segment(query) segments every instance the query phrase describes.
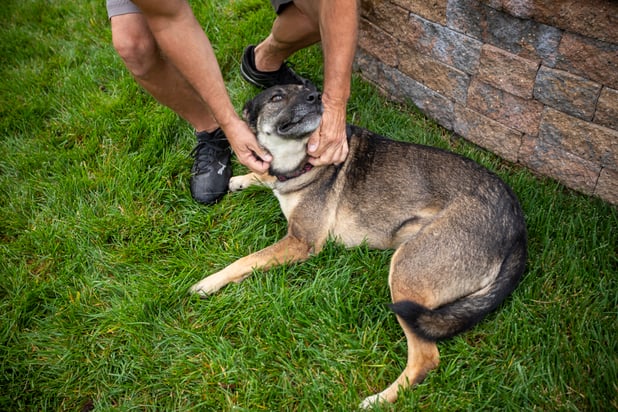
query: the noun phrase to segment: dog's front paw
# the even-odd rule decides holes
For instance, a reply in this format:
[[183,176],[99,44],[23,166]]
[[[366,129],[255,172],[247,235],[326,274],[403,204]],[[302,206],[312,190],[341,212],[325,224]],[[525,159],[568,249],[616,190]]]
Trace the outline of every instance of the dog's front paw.
[[377,395],[373,395],[366,398],[360,403],[359,408],[360,409],[362,410],[372,408],[372,407],[386,401],[379,395],[381,394],[375,394]]
[[202,297],[206,297],[218,291],[221,287],[225,286],[221,282],[218,276],[212,275],[203,279],[197,283],[192,286],[189,291],[193,294],[197,294]]
[[255,183],[254,179],[252,174],[248,174],[247,175],[237,176],[233,176],[230,180],[228,186],[230,191],[234,192],[242,190]]

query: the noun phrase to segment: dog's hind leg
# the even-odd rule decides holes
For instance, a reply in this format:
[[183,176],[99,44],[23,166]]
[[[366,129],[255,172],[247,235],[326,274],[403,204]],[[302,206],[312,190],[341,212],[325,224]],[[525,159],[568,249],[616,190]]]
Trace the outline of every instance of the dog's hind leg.
[[397,317],[399,322],[403,329],[407,340],[407,347],[408,351],[407,364],[404,370],[396,380],[387,388],[378,394],[365,398],[359,407],[362,409],[370,408],[374,403],[389,402],[395,402],[398,396],[399,388],[404,389],[410,386],[421,382],[429,371],[437,367],[439,362],[439,352],[436,343],[418,337],[406,324],[403,320]]
[[[416,261],[421,255],[417,255],[419,245],[425,245],[421,242],[409,241],[400,246],[395,252],[391,260],[389,279],[389,285],[393,302],[398,302],[404,300],[413,301],[421,305],[434,306],[437,296],[430,276],[428,279],[423,269],[425,265],[425,261],[420,268],[415,266],[410,260]],[[429,371],[437,367],[439,363],[439,352],[435,341],[424,338],[415,333],[408,323],[397,314],[397,319],[401,326],[406,337],[408,354],[406,367],[397,379],[388,387],[378,394],[368,397],[360,404],[360,408],[368,408],[375,403],[386,402],[393,402],[397,399],[399,388],[403,389],[421,382]],[[414,280],[410,281],[410,272],[416,272],[418,276],[414,276]]]
[[224,286],[232,282],[239,283],[251,274],[254,269],[268,269],[279,264],[296,262],[306,260],[309,256],[313,246],[302,240],[288,234],[278,242],[264,249],[239,259],[222,270],[203,279],[191,287],[190,291],[204,296],[214,293]]

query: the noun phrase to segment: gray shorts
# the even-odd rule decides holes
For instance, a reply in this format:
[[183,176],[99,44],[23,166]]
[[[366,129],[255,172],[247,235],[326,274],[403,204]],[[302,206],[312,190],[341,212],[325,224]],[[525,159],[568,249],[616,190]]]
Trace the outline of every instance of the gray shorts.
[[[129,0],[106,0],[106,5],[108,14],[108,18],[119,15],[135,13],[141,13],[140,9],[134,4]],[[271,0],[271,3],[277,14],[278,14],[288,5],[294,1],[292,0]]]
[[294,2],[292,1],[294,0],[271,0],[271,3],[277,14],[280,14],[286,6]]
[[106,5],[109,18],[119,15],[135,13],[141,13],[140,9],[134,4],[129,0],[107,0]]

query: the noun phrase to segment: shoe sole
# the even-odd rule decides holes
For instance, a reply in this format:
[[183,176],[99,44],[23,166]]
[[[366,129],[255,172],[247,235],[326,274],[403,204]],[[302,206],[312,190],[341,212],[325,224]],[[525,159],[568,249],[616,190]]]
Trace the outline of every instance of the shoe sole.
[[241,64],[240,71],[243,78],[250,83],[255,86],[262,89],[266,89],[267,87],[252,78],[246,71],[244,67],[245,66]]

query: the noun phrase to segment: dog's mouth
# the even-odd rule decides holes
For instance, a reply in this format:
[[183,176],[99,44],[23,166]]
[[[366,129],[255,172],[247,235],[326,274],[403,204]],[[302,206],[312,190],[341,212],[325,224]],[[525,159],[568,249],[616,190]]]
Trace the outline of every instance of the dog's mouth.
[[291,137],[301,137],[311,133],[319,126],[321,119],[321,108],[309,110],[305,108],[303,109],[295,110],[293,114],[290,118],[282,120],[277,127],[277,132],[280,136]]
[[291,130],[299,124],[299,122],[288,122],[290,123],[285,123],[279,126],[278,131],[279,134],[288,134],[290,131]]

